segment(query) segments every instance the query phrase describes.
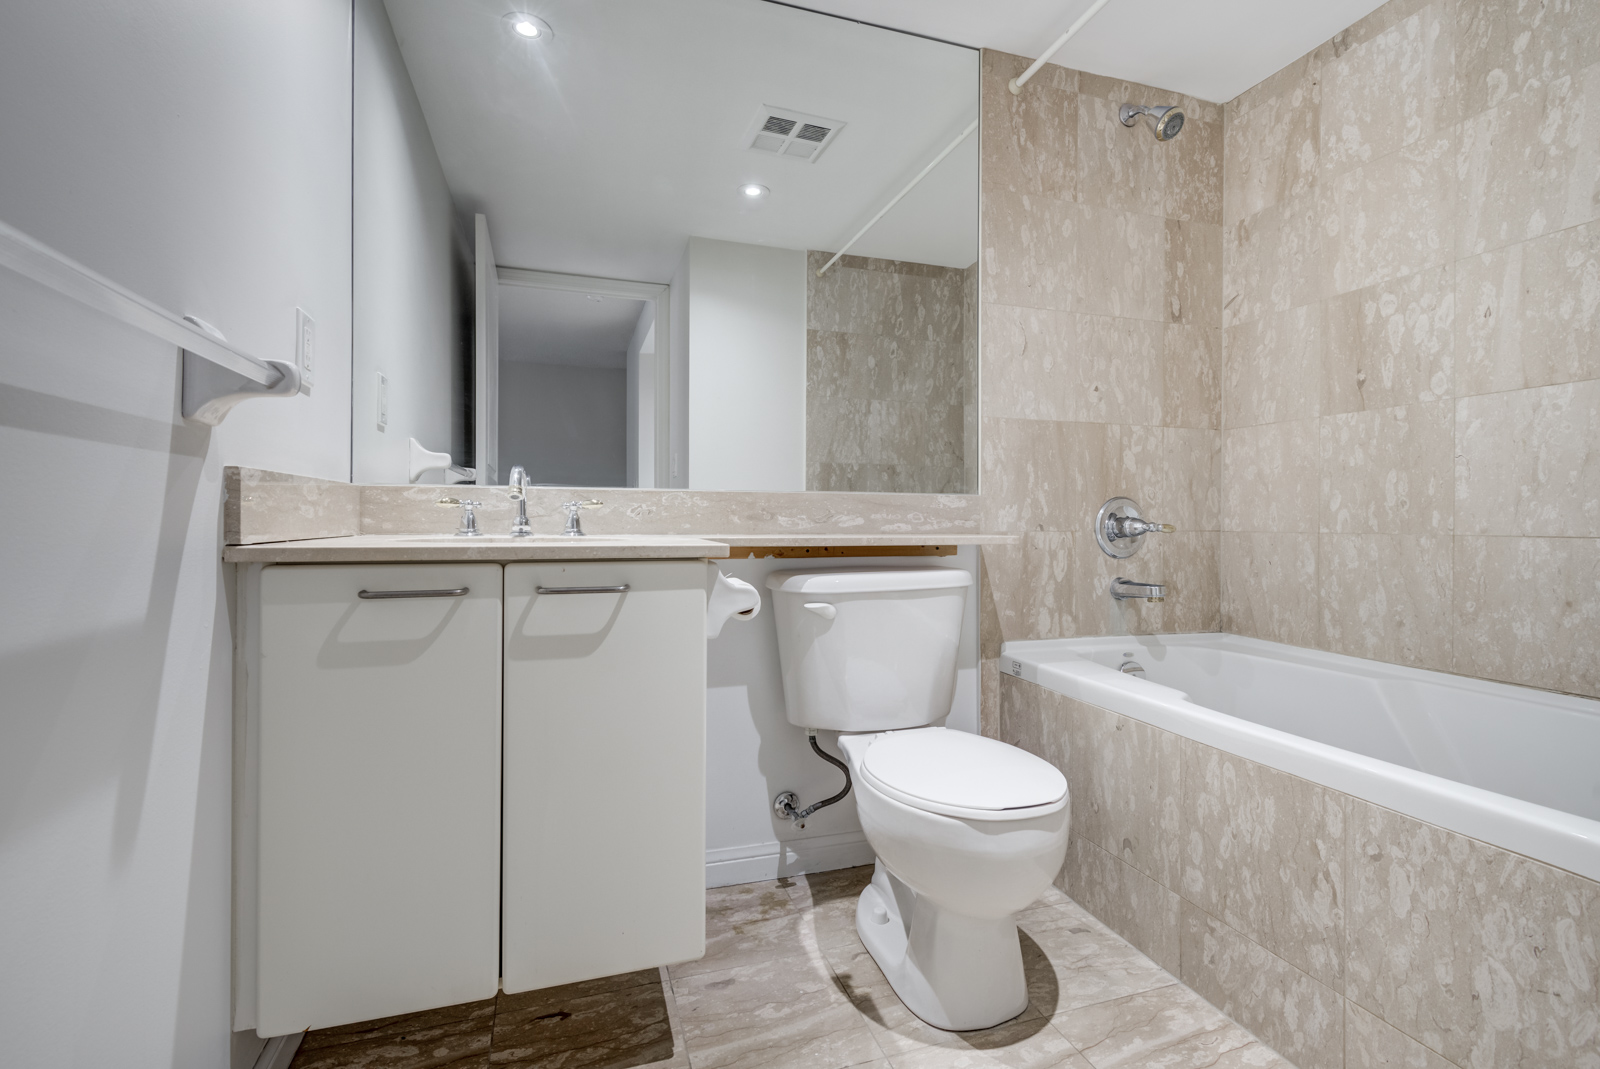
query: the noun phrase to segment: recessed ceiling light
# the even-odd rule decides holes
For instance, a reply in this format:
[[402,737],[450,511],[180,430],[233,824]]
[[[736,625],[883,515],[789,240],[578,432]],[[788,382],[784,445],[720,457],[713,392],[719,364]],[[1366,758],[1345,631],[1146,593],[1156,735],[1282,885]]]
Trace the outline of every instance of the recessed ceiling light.
[[754,183],[748,183],[740,187],[740,191],[742,195],[749,199],[759,199],[764,197],[770,192],[766,186]]
[[548,23],[534,15],[523,12],[512,12],[503,17],[511,33],[520,38],[528,40],[545,40],[553,37],[553,32]]

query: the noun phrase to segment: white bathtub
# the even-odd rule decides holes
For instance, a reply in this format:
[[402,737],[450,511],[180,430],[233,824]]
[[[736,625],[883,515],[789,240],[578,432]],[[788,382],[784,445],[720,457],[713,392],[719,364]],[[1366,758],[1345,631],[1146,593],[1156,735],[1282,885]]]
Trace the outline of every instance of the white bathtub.
[[[1224,634],[1194,634],[1007,642],[1002,649],[1002,671],[1067,695],[1380,805],[1600,881],[1600,702]],[[1144,679],[1117,670],[1128,659],[1145,668]]]

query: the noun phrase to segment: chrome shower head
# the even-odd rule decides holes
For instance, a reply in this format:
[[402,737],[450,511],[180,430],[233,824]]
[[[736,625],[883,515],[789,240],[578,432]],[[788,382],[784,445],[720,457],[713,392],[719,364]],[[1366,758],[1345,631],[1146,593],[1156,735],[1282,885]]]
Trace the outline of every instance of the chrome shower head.
[[1164,142],[1175,138],[1182,130],[1185,119],[1183,111],[1176,106],[1152,107],[1125,103],[1120,108],[1119,117],[1123,125],[1131,127],[1137,124],[1142,117],[1147,115],[1152,118],[1156,140]]

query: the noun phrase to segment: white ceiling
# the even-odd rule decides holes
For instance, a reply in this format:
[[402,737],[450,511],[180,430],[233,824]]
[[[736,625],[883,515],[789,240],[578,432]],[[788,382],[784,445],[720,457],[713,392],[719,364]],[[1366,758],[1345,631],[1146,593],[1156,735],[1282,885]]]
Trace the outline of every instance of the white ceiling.
[[[670,281],[690,235],[800,249],[836,249],[977,114],[977,46],[1037,56],[1092,0],[801,0],[808,9],[748,0],[385,0],[458,208],[486,213],[504,265],[658,282]],[[1113,0],[1054,58],[1064,65],[1220,102],[1231,99],[1371,11],[1380,0]],[[852,250],[858,254],[961,267],[976,259],[977,140],[971,137]],[[747,151],[741,139],[763,103],[844,120],[847,124],[816,164],[784,160]],[[509,34],[502,17],[510,10],[532,10],[553,25],[554,40],[532,44]],[[760,203],[742,202],[736,187],[752,180],[772,189]],[[969,46],[965,49],[846,20],[862,20]]]
[[[486,214],[501,265],[656,282],[669,281],[691,236],[799,249],[835,250],[978,114],[978,52],[755,0],[386,0],[388,11],[457,206]],[[947,159],[851,252],[956,267],[968,267],[977,257],[977,138],[973,137]],[[762,104],[783,107],[846,122],[815,164],[751,152],[743,139]],[[502,17],[511,9],[531,10],[553,26],[553,40],[532,43],[510,34]],[[737,190],[750,181],[771,188],[763,202],[746,203]]]
[[647,302],[640,300],[502,284],[499,291],[501,360],[508,361],[619,369],[625,367],[628,348]]
[[[1167,89],[1219,103],[1228,102],[1379,7],[1384,0],[1112,0],[1052,59],[1063,66]],[[1093,0],[797,0],[807,8],[980,47],[1036,58],[1088,8]]]

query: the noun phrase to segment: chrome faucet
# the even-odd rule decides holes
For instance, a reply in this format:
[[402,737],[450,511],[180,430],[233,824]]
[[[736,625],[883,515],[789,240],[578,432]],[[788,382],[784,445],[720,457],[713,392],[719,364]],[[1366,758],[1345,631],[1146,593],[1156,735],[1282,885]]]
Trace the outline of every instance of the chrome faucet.
[[564,503],[561,507],[567,512],[566,524],[562,534],[569,537],[581,537],[586,535],[581,527],[580,516],[580,510],[598,508],[604,504],[598,500],[591,499],[586,501],[572,501]]
[[512,468],[508,480],[509,497],[517,503],[517,514],[509,532],[511,537],[518,538],[532,536],[532,531],[528,519],[526,506],[527,488],[531,485],[523,467],[519,465]]
[[1110,584],[1110,595],[1117,600],[1144,600],[1151,603],[1163,602],[1166,593],[1164,584],[1139,582],[1117,577]]

